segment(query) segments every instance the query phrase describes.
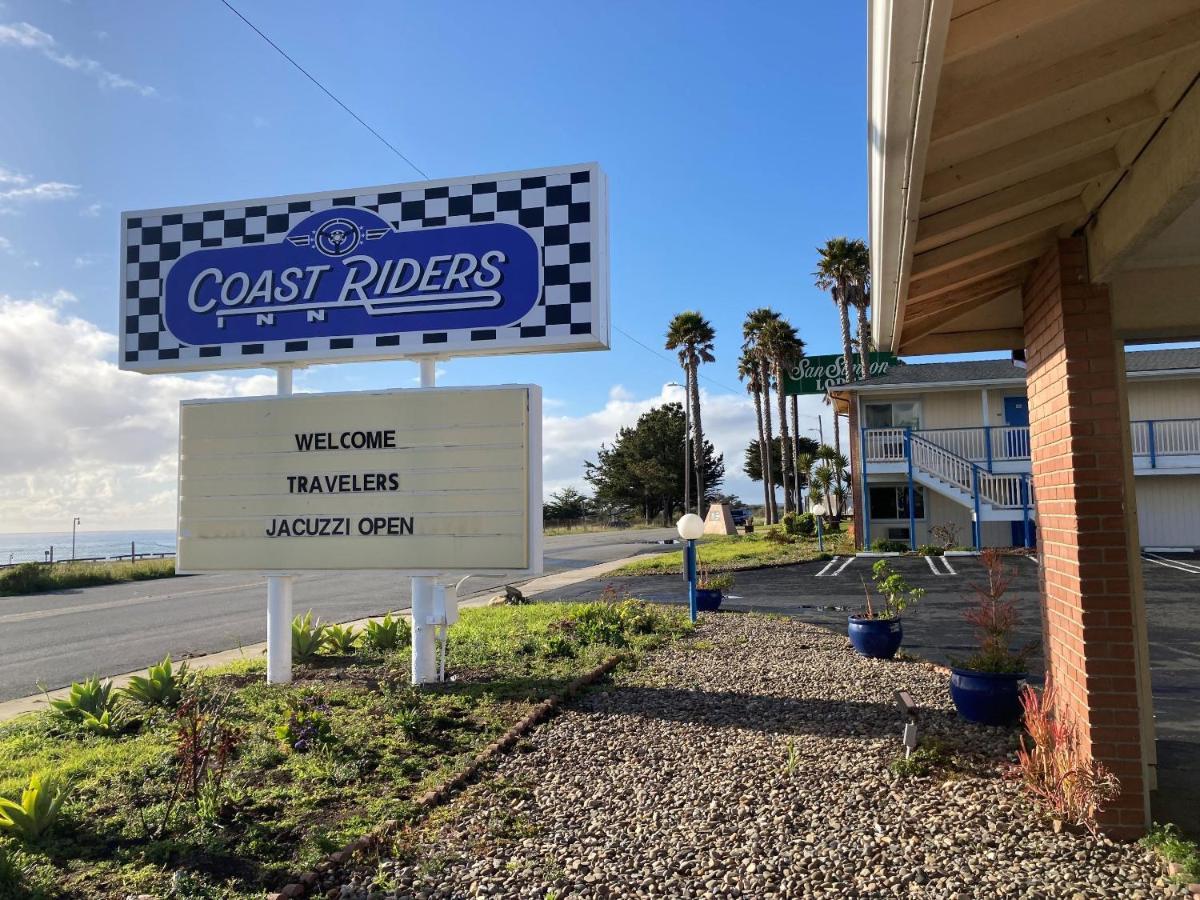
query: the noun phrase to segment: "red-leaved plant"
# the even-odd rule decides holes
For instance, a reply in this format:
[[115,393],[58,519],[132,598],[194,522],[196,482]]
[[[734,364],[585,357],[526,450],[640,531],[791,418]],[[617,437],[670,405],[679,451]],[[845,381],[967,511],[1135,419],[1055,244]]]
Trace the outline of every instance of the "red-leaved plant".
[[1079,748],[1074,722],[1062,714],[1055,714],[1055,693],[1051,681],[1048,677],[1042,695],[1026,684],[1021,693],[1025,728],[1032,745],[1027,747],[1025,734],[1021,736],[1017,771],[1025,788],[1050,818],[1071,825],[1087,828],[1094,836],[1097,832],[1097,818],[1107,804],[1120,794],[1120,782],[1102,763],[1084,758]]
[[1014,651],[1012,642],[1019,618],[1015,602],[1003,599],[1013,578],[1013,571],[1004,567],[1002,554],[993,547],[982,551],[980,558],[987,577],[986,584],[969,584],[977,600],[975,606],[962,613],[965,621],[975,629],[981,648],[966,660],[951,660],[959,668],[992,673],[1018,674],[1027,671],[1029,659],[1038,646],[1034,641]]

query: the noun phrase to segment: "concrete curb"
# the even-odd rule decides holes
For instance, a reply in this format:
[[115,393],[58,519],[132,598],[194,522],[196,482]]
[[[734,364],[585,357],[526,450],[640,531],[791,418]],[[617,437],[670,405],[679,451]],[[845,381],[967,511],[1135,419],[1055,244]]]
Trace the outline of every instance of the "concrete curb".
[[[652,554],[640,554],[586,567],[538,577],[522,584],[521,589],[526,596],[536,596],[602,576],[633,561]],[[266,654],[266,642],[259,642],[234,649],[186,658],[189,668],[197,671],[217,667],[249,658],[256,658]],[[70,686],[0,702],[0,724],[24,714],[47,709],[47,698],[58,699],[69,696]],[[459,602],[462,608],[486,606],[495,592],[490,590],[469,596]],[[124,688],[132,677],[145,674],[144,668],[110,677],[115,688]],[[370,619],[379,619],[382,614],[341,623],[362,629]],[[409,610],[397,610],[393,615],[409,617]]]
[[[606,675],[627,658],[627,654],[617,654],[568,684],[562,692],[539,703],[502,735],[479,752],[466,767],[437,787],[428,791],[416,800],[417,816],[423,815],[449,800],[471,781],[491,760],[512,747],[519,738],[547,719],[563,704]],[[340,867],[352,859],[356,854],[379,846],[401,826],[397,820],[387,820],[366,834],[320,860],[313,869],[304,873],[275,893],[267,893],[268,900],[282,900],[306,896],[318,886],[323,875]]]

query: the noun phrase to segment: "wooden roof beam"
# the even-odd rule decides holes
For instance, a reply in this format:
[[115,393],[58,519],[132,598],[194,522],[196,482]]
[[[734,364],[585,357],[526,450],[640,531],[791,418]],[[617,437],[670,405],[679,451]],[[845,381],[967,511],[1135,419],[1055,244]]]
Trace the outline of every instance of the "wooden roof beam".
[[1054,96],[1086,86],[1090,82],[1152,60],[1167,56],[1200,43],[1200,10],[1155,25],[1035,69],[1024,68],[1008,75],[989,79],[974,88],[943,93],[933,122],[932,139],[937,140],[1011,114]]
[[1141,155],[1097,211],[1087,229],[1090,274],[1095,281],[1107,281],[1142,247],[1149,243],[1190,205],[1200,199],[1200,88],[1192,86]]
[[917,341],[942,327],[947,325],[960,316],[995,300],[1012,290],[1016,285],[1010,284],[1003,288],[994,289],[984,293],[973,293],[959,298],[957,302],[940,306],[934,311],[929,311],[918,317],[910,318],[907,314],[901,336],[901,343],[909,343]]
[[1013,39],[1019,39],[1024,32],[1065,16],[1094,0],[1062,0],[1056,3],[1049,3],[1044,0],[1009,0],[993,3],[959,14],[952,18],[943,61],[949,63]]
[[1049,207],[917,255],[913,259],[911,274],[913,279],[942,272],[959,265],[1025,242],[1037,235],[1060,228],[1065,223],[1075,221],[1084,211],[1083,204],[1077,197]]
[[911,343],[902,343],[898,352],[904,355],[920,355],[1022,349],[1025,345],[1023,328],[1002,328],[998,329],[959,332],[933,333]]
[[991,276],[1040,258],[1045,252],[1055,234],[1054,230],[1048,230],[1025,242],[1011,246],[936,274],[912,281],[909,286],[908,301],[915,306],[919,302],[983,280]]
[[1078,195],[1086,183],[1121,168],[1115,151],[1109,149],[1006,188],[922,218],[919,223],[915,251],[919,253],[947,243]]
[[1146,93],[1108,106],[1052,128],[927,174],[924,181],[923,202],[928,202],[949,193],[992,182],[1010,172],[1038,173],[1027,171],[1036,166],[1051,168],[1081,146],[1111,138],[1115,142],[1117,134],[1137,123],[1159,118],[1163,112],[1152,93]]

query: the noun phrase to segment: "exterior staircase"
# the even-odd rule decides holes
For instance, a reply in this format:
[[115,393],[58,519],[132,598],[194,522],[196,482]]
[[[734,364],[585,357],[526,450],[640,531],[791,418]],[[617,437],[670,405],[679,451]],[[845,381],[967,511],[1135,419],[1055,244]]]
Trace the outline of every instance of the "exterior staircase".
[[1032,483],[1029,475],[1021,473],[992,473],[963,457],[917,434],[908,431],[905,435],[906,452],[912,480],[974,510],[976,521],[1023,521],[1034,518]]

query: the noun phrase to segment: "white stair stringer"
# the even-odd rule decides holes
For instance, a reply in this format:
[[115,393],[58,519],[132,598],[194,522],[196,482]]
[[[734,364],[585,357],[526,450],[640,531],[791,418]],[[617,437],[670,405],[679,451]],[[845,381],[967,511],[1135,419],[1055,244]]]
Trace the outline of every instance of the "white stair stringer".
[[[973,511],[975,507],[972,495],[959,487],[914,466],[913,471],[913,481],[946,497]],[[979,513],[980,521],[1023,521],[1024,515],[1022,509],[997,508],[981,499]],[[1034,519],[1032,507],[1030,507],[1030,518]]]

